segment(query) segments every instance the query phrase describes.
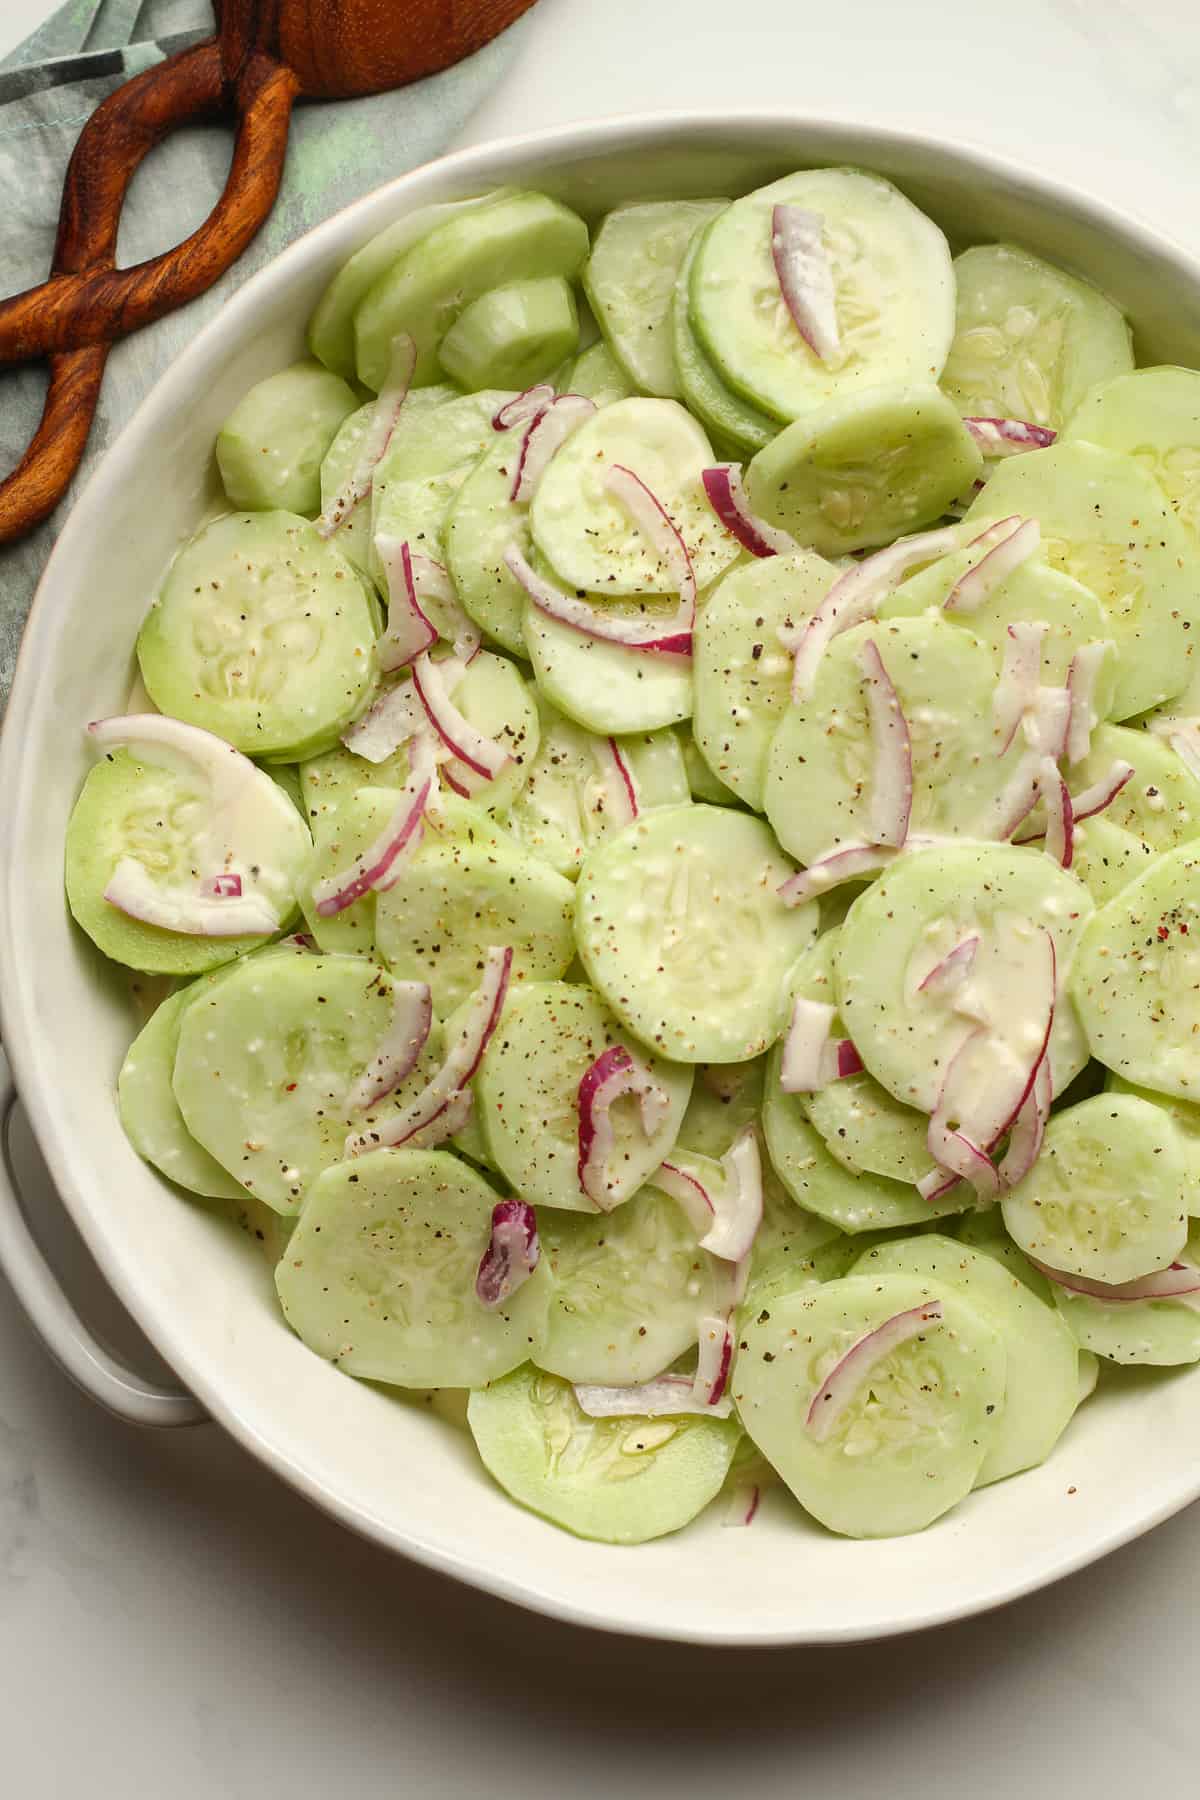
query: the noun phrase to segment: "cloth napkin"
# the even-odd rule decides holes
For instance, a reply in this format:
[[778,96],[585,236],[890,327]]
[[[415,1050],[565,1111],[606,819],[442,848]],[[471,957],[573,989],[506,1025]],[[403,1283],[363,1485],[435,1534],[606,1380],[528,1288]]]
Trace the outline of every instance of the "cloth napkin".
[[[349,101],[300,105],[293,114],[285,174],[273,211],[253,243],[207,294],[115,346],[108,359],[103,390],[85,457],[61,506],[39,529],[18,544],[0,548],[0,703],[7,700],[24,619],[56,534],[83,479],[162,370],[235,288],[300,234],[359,195],[441,153],[508,68],[531,21],[528,13],[485,48],[451,69],[399,90]],[[0,292],[11,295],[43,279],[50,269],[64,170],[80,129],[95,107],[126,78],[212,33],[212,12],[206,0],[69,0],[0,66]],[[121,221],[118,261],[128,265],[160,252],[195,229],[221,193],[232,137],[227,126],[183,129],[152,153],[130,186]],[[0,473],[7,473],[21,457],[44,404],[45,374],[37,365],[0,371]]]

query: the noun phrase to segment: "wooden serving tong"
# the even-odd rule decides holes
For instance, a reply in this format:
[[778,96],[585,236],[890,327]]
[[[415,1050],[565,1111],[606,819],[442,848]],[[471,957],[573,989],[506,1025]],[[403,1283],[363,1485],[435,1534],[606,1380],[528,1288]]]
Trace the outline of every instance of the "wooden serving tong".
[[[282,175],[292,106],[296,101],[343,98],[384,91],[446,68],[490,40],[533,4],[533,0],[214,0],[216,34],[130,79],[99,106],[82,131],[67,169],[50,279],[0,303],[0,365],[47,358],[51,377],[41,422],[18,467],[0,485],[0,543],[16,540],[39,524],[60,501],[86,447],[110,344],[204,293],[246,248],[272,208]],[[131,178],[146,154],[181,125],[227,117],[236,120],[236,147],[224,191],[205,223],[177,246],[128,269],[114,266],[120,211]]]

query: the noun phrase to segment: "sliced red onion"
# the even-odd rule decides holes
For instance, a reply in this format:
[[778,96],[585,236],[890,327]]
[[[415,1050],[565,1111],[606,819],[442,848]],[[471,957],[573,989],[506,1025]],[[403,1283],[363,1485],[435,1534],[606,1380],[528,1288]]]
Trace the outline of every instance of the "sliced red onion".
[[927,1135],[927,1146],[939,1169],[969,1183],[980,1199],[995,1199],[1000,1189],[998,1169],[985,1150],[961,1131],[950,1128],[934,1114]]
[[980,934],[976,932],[965,937],[944,957],[935,965],[919,984],[917,991],[940,998],[957,990],[970,972],[981,942]]
[[281,946],[294,948],[310,952],[317,950],[316,941],[312,936],[305,932],[295,932],[280,940]]
[[697,1166],[700,1158],[676,1151],[673,1160],[663,1162],[653,1176],[652,1184],[681,1206],[699,1240],[712,1228],[716,1211],[711,1192],[717,1183],[703,1179]]
[[513,948],[492,946],[485,953],[480,984],[462,1016],[458,1031],[439,1069],[425,1089],[403,1111],[346,1140],[344,1155],[349,1158],[380,1147],[409,1143],[421,1132],[427,1144],[446,1139],[461,1130],[471,1109],[471,1096],[467,1089],[499,1021],[509,983],[513,959]]
[[606,609],[565,593],[534,571],[515,543],[505,552],[504,563],[538,610],[588,636],[639,650],[689,657],[692,652],[692,634],[695,618],[695,598],[682,597],[676,614],[653,625],[648,621],[618,617]]
[[592,750],[603,780],[605,817],[618,826],[629,824],[638,817],[639,811],[636,786],[627,759],[614,737],[602,738],[592,738]]
[[276,785],[247,757],[222,738],[206,730],[155,712],[116,716],[92,722],[86,727],[89,740],[106,753],[123,747],[131,750],[141,761],[202,776],[212,787],[214,803],[221,806],[241,798],[246,788],[259,785],[265,780],[278,796]]
[[342,734],[342,743],[353,753],[374,764],[382,763],[411,738],[428,730],[428,720],[411,681],[404,681],[382,692],[366,713]]
[[522,1200],[513,1198],[498,1203],[492,1210],[490,1239],[479,1264],[475,1285],[476,1297],[489,1310],[499,1309],[535,1271],[540,1255],[536,1215],[532,1206]]
[[241,898],[243,890],[241,875],[234,873],[221,873],[202,879],[199,885],[199,890],[202,896],[220,899]]
[[699,1353],[693,1388],[694,1398],[708,1411],[718,1405],[725,1395],[733,1355],[733,1334],[729,1320],[725,1316],[705,1315],[700,1318],[698,1328]]
[[1041,792],[1046,824],[1044,839],[1044,851],[1065,869],[1069,869],[1073,861],[1074,837],[1074,820],[1071,797],[1065,780],[1052,759],[1048,758],[1042,762],[1041,777]]
[[647,1068],[637,1062],[625,1047],[617,1044],[604,1050],[584,1073],[578,1088],[578,1176],[581,1189],[603,1211],[613,1207],[611,1161],[616,1139],[610,1114],[612,1105],[622,1096],[633,1093],[639,1097],[642,1128],[648,1139],[660,1127],[669,1101]]
[[381,835],[347,867],[321,879],[313,887],[314,908],[319,917],[334,917],[371,891],[382,892],[394,885],[421,843],[424,815],[436,782],[432,751],[425,739],[414,739],[409,776],[393,814]]
[[1024,717],[1021,725],[1030,748],[1040,757],[1057,761],[1065,755],[1072,706],[1069,691],[1064,687],[1040,686],[1036,692],[1032,708]]
[[1164,716],[1149,721],[1148,728],[1154,735],[1164,737],[1194,779],[1200,780],[1200,724],[1195,720],[1177,716]]
[[867,705],[873,752],[868,833],[873,844],[900,849],[907,837],[913,798],[913,761],[910,731],[896,690],[875,641],[870,639],[862,646],[857,659],[867,685]]
[[748,1527],[753,1521],[760,1505],[761,1493],[759,1484],[755,1482],[738,1483],[731,1492],[728,1508],[722,1522],[723,1527]]
[[1040,796],[1040,769],[1042,758],[1033,752],[1023,755],[1002,789],[990,801],[980,825],[979,836],[989,840],[1004,842],[1010,840],[1037,803]]
[[219,897],[203,894],[198,890],[165,887],[153,878],[143,864],[130,856],[119,859],[103,892],[104,900],[131,919],[179,934],[202,937],[233,937],[247,935],[270,935],[277,931],[281,920],[263,896]]
[[997,754],[1003,756],[1012,744],[1022,720],[1034,705],[1039,687],[1042,658],[1042,641],[1048,628],[1044,622],[1017,621],[1007,627],[1004,658],[993,697],[993,725],[999,745]]
[[907,537],[873,554],[843,573],[831,587],[815,613],[799,627],[778,634],[786,650],[795,651],[792,690],[794,699],[803,700],[810,698],[817,671],[829,643],[844,632],[874,617],[879,603],[912,568],[962,546],[963,526],[955,525]]
[[1070,716],[1065,745],[1065,754],[1069,764],[1079,763],[1088,755],[1092,731],[1100,720],[1095,701],[1096,685],[1110,653],[1114,648],[1112,640],[1096,640],[1082,646],[1075,652],[1068,671],[1067,688],[1070,699]]
[[776,204],[772,211],[771,254],[784,303],[802,338],[821,361],[827,363],[840,356],[841,346],[836,304],[836,286],[832,263],[822,240],[823,216],[793,204]]
[[944,603],[943,611],[955,614],[970,614],[977,610],[994,590],[1037,551],[1040,545],[1040,527],[1036,518],[1022,521],[1002,521],[1011,528],[986,554],[959,578]]
[[1051,429],[1025,421],[1007,418],[977,417],[965,417],[962,422],[986,457],[997,458],[1048,447],[1055,442],[1057,434]]
[[702,481],[707,499],[718,520],[749,553],[760,558],[793,552],[799,548],[797,541],[787,532],[756,515],[750,506],[739,465],[724,463],[705,469],[702,474]]
[[526,428],[510,489],[510,498],[515,502],[525,504],[531,502],[549,463],[568,438],[597,411],[595,403],[583,396],[568,394],[553,399],[533,415]]
[[423,651],[413,664],[412,677],[415,690],[434,730],[452,754],[470,770],[486,780],[494,780],[511,760],[508,751],[498,741],[479,732],[454,705],[448,691],[442,664],[435,662]]
[[527,388],[505,404],[494,414],[491,422],[493,430],[499,432],[506,431],[533,418],[556,399],[553,383],[541,382]]
[[413,980],[398,980],[393,983],[393,1016],[388,1029],[371,1061],[346,1098],[351,1112],[366,1110],[394,1091],[413,1070],[428,1039],[433,1019],[431,992],[427,983]]
[[672,588],[684,603],[696,604],[697,587],[690,555],[682,535],[659,499],[633,470],[619,464],[612,464],[608,470],[604,484],[605,491],[623,507],[639,531],[646,537],[669,574]]
[[701,1247],[724,1262],[740,1264],[748,1259],[762,1220],[764,1199],[761,1161],[756,1127],[748,1123],[719,1161],[726,1177],[715,1199],[713,1225],[701,1239]]
[[865,1065],[854,1044],[849,1038],[835,1040],[836,1048],[836,1079],[844,1079],[863,1072]]
[[380,668],[387,672],[407,665],[436,642],[440,633],[419,604],[409,543],[380,534],[376,539],[376,546],[384,571],[389,600],[387,629],[377,643],[377,656]]
[[400,332],[392,340],[388,369],[383,386],[376,399],[350,475],[316,521],[317,533],[324,538],[331,537],[371,491],[374,472],[387,450],[409,390],[417,359],[417,346],[408,332]]
[[1028,1174],[1040,1153],[1053,1095],[1051,1070],[1048,1056],[1044,1055],[1040,1061],[1031,1087],[1014,1120],[1005,1154],[999,1165],[1000,1189],[1008,1191]]
[[1071,798],[1071,809],[1075,824],[1103,812],[1115,799],[1135,773],[1133,765],[1118,759],[1112,764],[1106,775],[1090,786]]
[[920,1305],[895,1315],[856,1341],[837,1363],[813,1396],[806,1418],[806,1428],[819,1443],[827,1438],[844,1410],[878,1364],[899,1347],[943,1323],[943,1302],[939,1299],[931,1299]]
[[678,1416],[700,1414],[710,1417],[730,1417],[733,1402],[727,1396],[713,1405],[695,1399],[693,1377],[685,1375],[666,1374],[632,1388],[579,1383],[574,1386],[575,1399],[584,1415],[594,1418]]
[[791,877],[776,891],[785,904],[794,906],[818,897],[850,881],[869,879],[889,865],[900,852],[894,849],[872,845],[854,845],[826,855]]
[[1125,1283],[1110,1285],[1071,1273],[1057,1270],[1030,1256],[1029,1260],[1049,1281],[1069,1291],[1086,1296],[1106,1304],[1115,1304],[1200,1297],[1200,1269],[1186,1262],[1176,1261],[1167,1268]]
[[810,1093],[818,1091],[828,1080],[828,1051],[836,1008],[830,1004],[813,1001],[799,994],[793,1000],[790,1022],[784,1039],[780,1067],[780,1087],[786,1093]]

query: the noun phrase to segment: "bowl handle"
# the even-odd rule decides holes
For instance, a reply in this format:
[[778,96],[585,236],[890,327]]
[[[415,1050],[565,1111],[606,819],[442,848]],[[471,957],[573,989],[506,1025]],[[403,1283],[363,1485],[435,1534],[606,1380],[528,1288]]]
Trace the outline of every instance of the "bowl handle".
[[198,1401],[187,1391],[162,1387],[125,1367],[106,1350],[77,1315],[29,1230],[20,1203],[11,1160],[9,1128],[17,1095],[8,1063],[0,1051],[0,1265],[24,1311],[53,1359],[84,1393],[119,1418],[140,1426],[171,1427],[204,1423],[208,1416]]

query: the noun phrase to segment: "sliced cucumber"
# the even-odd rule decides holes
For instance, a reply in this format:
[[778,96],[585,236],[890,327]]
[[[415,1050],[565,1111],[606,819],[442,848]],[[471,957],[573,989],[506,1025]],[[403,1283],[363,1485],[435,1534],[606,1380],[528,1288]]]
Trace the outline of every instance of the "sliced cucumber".
[[332,916],[322,916],[317,911],[313,892],[319,882],[350,869],[357,858],[381,839],[403,798],[397,789],[371,785],[349,792],[337,807],[336,822],[326,822],[318,835],[301,893],[306,930],[323,952],[357,955],[378,961],[375,937],[376,891],[368,890],[362,897]]
[[[853,168],[800,171],[734,202],[707,230],[691,272],[691,323],[723,378],[755,405],[781,419],[790,420],[827,401],[883,384],[935,380],[941,372],[954,332],[954,280],[947,245],[941,231],[886,180]],[[824,363],[807,345],[784,305],[772,256],[772,215],[778,204],[797,205],[821,216],[823,245],[833,270],[841,348],[837,357]]]
[[899,1274],[851,1276],[780,1297],[745,1327],[731,1386],[746,1430],[804,1507],[830,1529],[852,1537],[898,1535],[922,1529],[962,1499],[975,1482],[997,1439],[1005,1397],[1006,1359],[1003,1340],[959,1291],[939,1292],[943,1318],[878,1360],[820,1440],[805,1424],[810,1407],[827,1376],[855,1343],[893,1317],[921,1305],[929,1293],[924,1281]]
[[981,453],[949,400],[930,382],[906,386],[873,388],[817,406],[789,425],[750,461],[746,488],[755,511],[790,532],[800,542],[829,557],[887,543],[940,517],[957,496],[967,492],[983,469]]
[[[617,1043],[631,1049],[640,1063],[647,1062],[639,1047],[630,1045],[611,1014],[586,986],[559,981],[531,982],[510,994],[499,1025],[475,1079],[489,1155],[517,1192],[535,1204],[594,1214],[599,1209],[579,1184],[580,1141],[579,1085],[586,1072],[606,1048]],[[670,1153],[678,1135],[692,1086],[691,1071],[652,1057],[647,1066],[668,1101],[661,1124],[648,1136],[643,1129],[635,1097],[627,1096],[616,1102],[609,1117],[615,1136],[607,1203],[611,1209],[630,1199]]]
[[357,373],[366,386],[378,391],[385,377],[395,335],[407,331],[419,349],[414,378],[419,385],[438,379],[437,350],[449,328],[472,299],[507,282],[549,276],[574,277],[588,253],[588,232],[582,220],[567,208],[539,193],[512,193],[440,223],[404,252],[376,279],[356,308],[354,319]]
[[591,345],[580,353],[559,383],[559,392],[568,392],[590,398],[600,407],[631,396],[635,390],[606,344],[601,341]]
[[[613,797],[609,789],[611,757],[608,741],[573,724],[542,698],[539,705],[541,735],[538,751],[529,766],[528,782],[514,800],[508,825],[519,842],[563,875],[574,879],[589,849],[621,828],[613,819]],[[684,802],[690,797],[679,739],[670,731],[641,733],[615,741],[635,788],[639,813]]]
[[[374,475],[371,492],[371,529],[373,541],[381,536],[409,543],[412,549],[440,560],[443,555],[443,531],[451,504],[478,461],[496,440],[492,422],[497,411],[512,395],[507,390],[488,389],[401,417]],[[385,585],[378,552],[372,552],[372,571],[381,588]],[[431,617],[441,628],[434,601]]]
[[[65,883],[71,914],[102,951],[115,961],[147,972],[181,976],[202,973],[264,943],[263,936],[207,937],[168,930],[127,915],[103,896],[119,863],[131,858],[167,889],[189,885],[213,868],[215,860],[206,846],[211,840],[211,792],[181,768],[141,762],[130,751],[116,750],[91,769],[70,817],[65,843]],[[289,808],[267,775],[260,777],[268,804],[257,833],[263,859],[259,877],[285,928],[291,921],[311,847],[302,819]]]
[[1019,513],[1040,520],[1045,554],[1050,563],[1092,589],[1107,612],[1108,632],[1118,647],[1114,717],[1126,718],[1178,693],[1188,679],[1190,646],[1200,621],[1194,552],[1156,482],[1133,458],[1085,443],[1071,443],[1010,458],[998,465],[966,516],[969,521]]
[[510,196],[512,190],[497,190],[484,196],[427,206],[394,222],[364,244],[338,270],[314,310],[308,327],[308,342],[313,355],[330,368],[351,380],[356,374],[354,316],[365,295],[404,253],[428,236],[433,229],[458,214]]
[[[774,1169],[796,1203],[848,1235],[918,1225],[963,1210],[974,1198],[962,1182],[935,1201],[927,1203],[909,1182],[895,1180],[864,1171],[856,1172],[831,1155],[797,1095],[784,1093],[779,1082],[779,1048],[774,1049],[768,1062],[763,1118],[767,1146]],[[933,1166],[926,1156],[925,1169]]]
[[1200,1104],[1134,1086],[1119,1075],[1109,1072],[1105,1080],[1105,1092],[1121,1094],[1130,1094],[1146,1102],[1158,1105],[1166,1111],[1179,1137],[1187,1165],[1189,1181],[1188,1210],[1193,1217],[1200,1217]]
[[[693,707],[691,659],[652,652],[594,638],[546,615],[527,601],[523,619],[523,636],[540,692],[560,711],[586,729],[602,736],[652,732],[688,719]],[[612,603],[613,614],[645,621],[659,613],[666,619],[677,611],[673,600],[645,598]]]
[[624,1024],[651,1048],[681,1062],[744,1061],[766,1049],[785,1027],[788,1008],[786,973],[816,933],[816,906],[786,907],[776,892],[791,871],[762,822],[726,809],[692,805],[649,813],[590,853],[579,879],[576,908],[577,943],[588,977]]
[[742,1431],[736,1421],[695,1416],[591,1419],[580,1410],[570,1384],[529,1366],[471,1395],[467,1418],[483,1463],[498,1484],[518,1503],[580,1537],[621,1545],[645,1542],[677,1530],[694,1518],[722,1488]]
[[580,322],[570,284],[558,275],[538,279],[516,281],[489,290],[465,307],[442,341],[437,354],[443,371],[462,388],[509,387],[520,391],[552,373],[577,348]]
[[313,1185],[300,1222],[275,1275],[284,1316],[308,1347],[349,1374],[402,1387],[463,1387],[498,1377],[523,1361],[540,1338],[550,1294],[549,1277],[540,1266],[501,1309],[486,1309],[475,1296],[476,1271],[489,1242],[492,1210],[501,1197],[478,1172],[448,1153],[381,1149],[326,1170]]
[[316,514],[321,504],[321,465],[340,427],[358,404],[354,390],[340,377],[314,362],[297,363],[255,384],[229,415],[216,438],[216,460],[226,494],[233,508],[280,509],[297,514]]
[[533,1357],[538,1367],[573,1382],[631,1386],[653,1378],[696,1345],[698,1318],[715,1310],[710,1258],[700,1248],[679,1204],[648,1187],[609,1217],[587,1217],[547,1209],[538,1215],[542,1253],[553,1276],[553,1294],[544,1335]]
[[463,839],[424,846],[397,883],[376,899],[376,941],[385,963],[400,978],[425,980],[431,985],[436,1009],[443,1015],[463,1002],[478,984],[483,946],[513,947],[512,982],[559,979],[576,953],[572,933],[572,884],[515,844],[489,844]]
[[726,1153],[745,1126],[757,1122],[761,1110],[764,1087],[765,1057],[741,1063],[703,1065],[697,1069],[690,1100],[678,1136],[679,1147],[719,1160]]
[[529,511],[534,544],[565,583],[609,598],[678,593],[678,578],[623,506],[605,488],[609,472],[615,466],[632,469],[668,513],[686,544],[698,586],[703,590],[738,556],[738,544],[717,520],[704,493],[700,475],[715,459],[704,430],[675,401],[634,397],[600,409],[571,436],[552,459],[537,488]]
[[1090,386],[1133,368],[1129,327],[1116,307],[1094,288],[1011,244],[970,248],[956,259],[957,325],[941,383],[964,416],[1013,418],[1058,430],[1066,423]]
[[530,548],[528,507],[511,500],[511,490],[524,433],[518,428],[494,435],[450,501],[441,534],[446,564],[463,607],[480,628],[507,650],[521,657],[527,655],[523,630],[526,594],[504,561],[506,551],[515,544],[527,556]]
[[202,528],[177,555],[138,637],[138,659],[146,688],[159,710],[216,733],[247,753],[294,760],[331,746],[362,705],[374,676],[374,628],[367,596],[357,571],[307,521],[289,512],[227,514]]
[[506,813],[525,788],[540,745],[540,723],[533,690],[510,659],[483,650],[473,657],[453,692],[453,704],[473,728],[504,746],[509,760],[490,781],[480,786],[475,802],[489,813]]
[[313,1178],[343,1157],[346,1136],[404,1107],[426,1085],[438,1063],[438,1040],[433,1036],[409,1078],[368,1114],[349,1111],[349,1093],[377,1053],[393,1015],[392,980],[383,969],[360,957],[274,951],[243,959],[236,968],[199,986],[181,1019],[173,1085],[188,1130],[245,1189],[280,1213],[297,1214]]
[[593,311],[611,349],[636,388],[649,395],[681,398],[672,351],[670,320],[672,295],[691,238],[729,204],[724,200],[646,202],[621,207],[607,215],[597,233],[582,281]]
[[792,659],[779,642],[780,629],[792,629],[815,611],[838,574],[834,568],[812,552],[800,551],[737,565],[725,575],[710,594],[698,620],[693,643],[694,714],[693,729],[697,743],[710,768],[742,801],[761,812],[769,745],[778,723],[791,706]]
[[1072,774],[1072,786],[1084,788],[1102,780],[1117,760],[1133,764],[1134,774],[1102,814],[1104,822],[1146,842],[1155,853],[1171,849],[1200,835],[1200,783],[1165,740],[1148,732],[1106,724],[1093,732],[1088,756]]
[[839,1011],[866,1067],[899,1100],[933,1113],[950,1059],[976,1026],[930,993],[919,992],[921,980],[963,939],[977,932],[981,940],[972,973],[976,999],[993,1030],[1003,1033],[1019,1025],[1024,1008],[1014,1005],[1014,982],[1019,980],[1027,934],[1040,925],[1050,933],[1055,945],[1059,990],[1050,1049],[1055,1091],[1059,1093],[1087,1062],[1087,1046],[1065,988],[1068,971],[1094,904],[1079,882],[1040,851],[988,844],[965,844],[907,854],[855,900],[842,927],[835,956]]
[[1071,993],[1094,1056],[1134,1084],[1184,1099],[1200,1099],[1200,1038],[1196,1031],[1196,994],[1200,976],[1200,847],[1190,843],[1163,854],[1096,913],[1083,935],[1072,976]]
[[696,802],[725,806],[739,806],[739,797],[710,768],[697,746],[690,730],[683,726],[678,733],[678,740],[681,744],[690,796]]
[[692,326],[690,312],[691,270],[707,229],[695,233],[677,276],[670,317],[675,373],[681,397],[691,413],[698,418],[713,438],[742,455],[761,450],[779,430],[779,421],[760,410],[726,385],[701,345]]
[[[320,505],[323,510],[329,508],[354,472],[366,433],[374,414],[375,402],[371,401],[350,414],[339,429],[321,465],[320,478]],[[367,501],[358,505],[336,528],[332,540],[345,557],[368,578],[373,580],[372,565],[371,504]],[[419,415],[460,396],[457,388],[450,383],[409,391],[402,406],[406,430]]]
[[1101,816],[1095,816],[1076,825],[1074,830],[1072,872],[1086,887],[1098,906],[1103,906],[1144,872],[1156,855],[1150,845]]
[[1065,441],[1085,441],[1130,454],[1153,476],[1166,495],[1194,549],[1200,549],[1200,372],[1179,367],[1154,367],[1117,375],[1090,390],[1072,413],[1063,436]]
[[118,1081],[118,1104],[122,1126],[138,1154],[179,1186],[207,1198],[245,1198],[245,1189],[189,1133],[174,1093],[172,1079],[182,1014],[193,997],[193,990],[185,988],[163,1000],[126,1053]]
[[938,1233],[874,1246],[854,1265],[853,1274],[865,1276],[902,1275],[921,1281],[928,1297],[940,1297],[947,1288],[963,1296],[979,1316],[1002,1338],[1006,1355],[1006,1395],[990,1447],[975,1481],[979,1487],[1039,1464],[1046,1460],[1075,1412],[1079,1396],[1078,1350],[1074,1339],[1052,1307],[1035,1297],[1023,1282],[990,1257]]
[[[1083,1349],[1081,1355],[1091,1352],[1117,1364],[1174,1366],[1200,1362],[1200,1309],[1194,1296],[1177,1300],[1131,1301],[1107,1304],[1056,1285],[1053,1299],[1065,1323]],[[1193,1227],[1185,1254],[1194,1264],[1200,1257],[1200,1231]]]
[[1163,1108],[1130,1095],[1103,1094],[1063,1110],[1050,1118],[1040,1155],[1030,1173],[1002,1199],[1005,1226],[1020,1249],[1051,1268],[1118,1285],[1166,1267],[1186,1243],[1189,1178],[1183,1149],[1171,1120]]
[[338,832],[343,808],[359,789],[374,787],[395,791],[403,788],[409,774],[407,749],[403,746],[380,763],[371,763],[340,745],[316,757],[305,760],[300,766],[300,782],[305,814],[318,846]]
[[996,671],[991,649],[961,626],[937,615],[868,623],[844,633],[831,644],[819,666],[811,696],[786,708],[767,752],[763,806],[784,849],[805,865],[844,845],[870,843],[874,783],[869,702],[871,682],[859,662],[866,645],[875,643],[908,723],[912,757],[911,833],[943,838],[985,836],[996,797],[1025,754],[1024,742],[1015,740],[1004,756],[998,756],[992,713]]

